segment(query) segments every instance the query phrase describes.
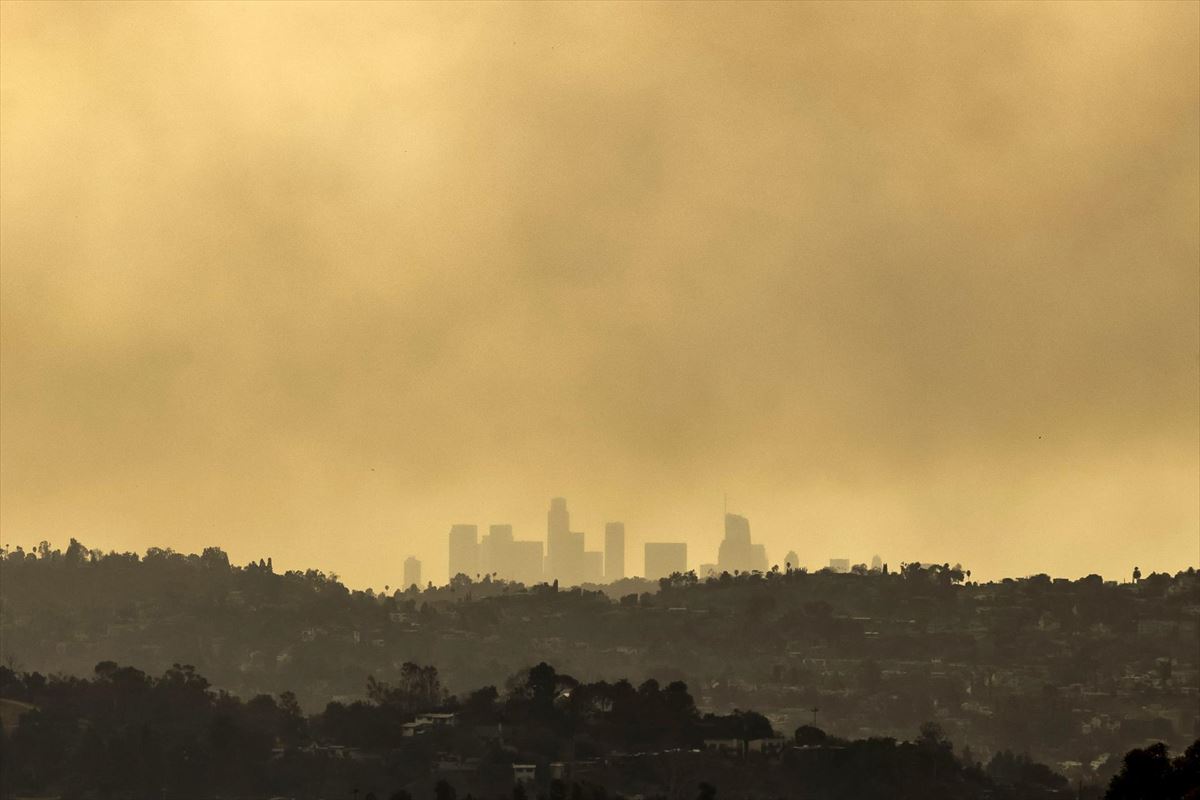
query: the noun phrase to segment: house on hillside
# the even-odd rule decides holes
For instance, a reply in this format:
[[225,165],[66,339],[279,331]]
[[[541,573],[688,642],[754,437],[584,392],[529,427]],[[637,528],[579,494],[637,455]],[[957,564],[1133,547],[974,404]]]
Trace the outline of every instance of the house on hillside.
[[432,712],[420,715],[416,719],[416,723],[432,727],[454,727],[457,723],[457,715],[454,713],[434,713]]
[[781,737],[750,739],[746,745],[746,752],[751,753],[757,753],[765,755],[778,755],[787,747],[788,739]]
[[703,743],[705,751],[714,751],[726,755],[740,755],[743,751],[743,742],[735,738],[728,739],[705,739]]

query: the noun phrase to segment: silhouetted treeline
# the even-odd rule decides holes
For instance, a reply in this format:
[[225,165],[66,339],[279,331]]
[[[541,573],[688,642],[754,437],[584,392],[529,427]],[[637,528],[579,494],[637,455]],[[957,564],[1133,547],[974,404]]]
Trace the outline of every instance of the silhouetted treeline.
[[[808,798],[812,800],[1043,798],[1074,796],[1063,777],[1025,757],[1002,752],[982,766],[967,752],[957,753],[938,725],[926,723],[912,742],[883,738],[845,741],[808,724],[783,737],[754,711],[724,715],[700,714],[685,684],[583,683],[542,663],[512,676],[502,691],[490,685],[455,698],[443,692],[435,669],[408,663],[398,684],[369,680],[366,699],[328,705],[323,712],[305,718],[290,694],[242,700],[215,689],[190,666],[174,665],[157,679],[131,667],[104,662],[89,680],[0,670],[5,735],[0,738],[0,789],[6,797],[26,793],[59,793],[65,798],[202,798],[254,796],[416,798],[615,798],[637,794],[646,797]],[[1195,778],[1196,749],[1171,764],[1159,748],[1130,756],[1109,797],[1160,797],[1127,793],[1136,785],[1178,787]],[[520,764],[533,771],[520,783]]]
[[1172,759],[1166,746],[1162,742],[1130,751],[1125,755],[1120,772],[1112,778],[1104,800],[1200,800],[1200,739],[1186,749],[1184,753]]
[[36,553],[10,552],[0,560],[0,623],[5,655],[21,668],[86,674],[98,660],[133,662],[159,673],[176,660],[192,664],[221,688],[245,697],[294,690],[301,706],[311,712],[338,698],[348,706],[369,674],[395,686],[405,662],[438,664],[443,687],[461,696],[475,686],[498,685],[524,665],[543,660],[587,681],[626,674],[637,685],[649,677],[688,683],[700,707],[724,713],[752,706],[788,729],[818,713],[821,726],[838,735],[901,738],[933,718],[985,760],[1004,750],[1028,751],[1076,780],[1107,780],[1119,767],[1121,753],[1155,739],[1180,749],[1200,733],[1197,622],[1200,618],[1200,579],[1194,569],[1115,584],[1094,576],[1072,581],[1040,576],[982,584],[956,566],[904,564],[886,574],[861,568],[852,574],[794,571],[725,575],[701,581],[689,573],[662,580],[656,592],[640,591],[613,598],[597,592],[457,577],[450,585],[422,590],[351,591],[335,577],[315,570],[276,573],[269,559],[235,567],[217,547],[192,556],[153,548],[144,555],[95,553],[74,541],[64,552],[43,544]]

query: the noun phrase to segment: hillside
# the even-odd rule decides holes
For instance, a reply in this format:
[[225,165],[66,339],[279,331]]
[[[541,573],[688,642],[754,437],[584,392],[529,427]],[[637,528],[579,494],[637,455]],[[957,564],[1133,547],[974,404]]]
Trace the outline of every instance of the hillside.
[[275,573],[267,561],[236,567],[216,547],[194,556],[153,549],[145,555],[91,553],[75,542],[64,552],[7,555],[0,564],[0,620],[5,656],[22,669],[88,675],[96,663],[110,659],[159,673],[174,663],[191,664],[218,687],[245,696],[294,690],[305,710],[359,697],[366,675],[392,680],[405,662],[435,664],[451,693],[502,682],[528,664],[544,660],[583,680],[682,680],[692,687],[699,707],[712,713],[753,706],[784,731],[813,720],[836,736],[905,736],[927,720],[937,720],[952,738],[985,755],[1008,749],[1026,750],[1076,778],[1110,774],[1120,753],[1156,738],[1181,748],[1197,734],[1197,620],[1200,613],[1200,582],[1193,568],[1175,575],[1153,574],[1134,584],[1108,584],[1095,576],[1072,582],[1043,576],[978,585],[951,569],[910,566],[895,574],[770,573],[721,577],[702,582],[687,574],[663,581],[658,591],[612,598],[601,592],[459,579],[446,587],[381,595],[355,591],[319,571]]

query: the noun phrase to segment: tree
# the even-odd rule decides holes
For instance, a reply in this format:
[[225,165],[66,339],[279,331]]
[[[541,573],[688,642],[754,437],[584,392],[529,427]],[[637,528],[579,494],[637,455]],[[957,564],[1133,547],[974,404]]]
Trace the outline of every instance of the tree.
[[496,687],[488,685],[472,692],[463,703],[461,711],[464,716],[479,722],[490,722],[494,716],[496,703],[499,697]]
[[406,713],[428,711],[441,705],[446,699],[436,668],[431,666],[421,666],[412,662],[405,662],[401,668],[400,683],[396,686],[380,681],[369,675],[367,679],[367,697],[374,705],[394,708]]
[[1121,771],[1112,778],[1104,800],[1195,800],[1200,797],[1200,738],[1179,757],[1170,761],[1167,746],[1160,741],[1143,749],[1133,749],[1126,754]]
[[920,725],[918,743],[919,745],[932,748],[947,749],[951,748],[951,744],[945,735],[941,725],[932,721],[928,721]]
[[794,741],[797,746],[816,746],[824,744],[827,740],[827,734],[819,728],[809,725],[801,725],[794,731]]
[[1067,787],[1066,779],[1054,772],[1044,765],[1033,761],[1027,754],[1015,754],[1009,751],[1002,751],[995,754],[988,763],[985,772],[994,782],[1015,788],[1023,794],[1035,794],[1042,790],[1060,790]]
[[87,550],[79,541],[72,537],[64,557],[65,564],[76,566],[84,563]]
[[279,726],[279,736],[284,744],[292,746],[298,745],[305,739],[306,721],[296,695],[290,691],[284,691],[279,697],[277,706],[280,719]]
[[229,560],[227,555],[220,547],[206,547],[202,552],[200,560],[203,565],[211,569],[228,570],[230,566]]

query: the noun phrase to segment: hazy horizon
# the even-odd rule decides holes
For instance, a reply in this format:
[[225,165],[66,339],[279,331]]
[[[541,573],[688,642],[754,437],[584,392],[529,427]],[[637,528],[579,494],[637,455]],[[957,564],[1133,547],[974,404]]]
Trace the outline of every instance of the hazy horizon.
[[626,522],[629,574],[640,571],[644,541],[688,541],[690,567],[716,560],[724,494],[777,564],[791,548],[811,570],[831,559],[960,562],[979,580],[1041,573],[1126,579],[1132,569],[1173,572],[1200,564],[1200,4],[698,4],[694,5],[70,4],[9,2],[0,10],[0,542],[12,546],[77,539],[104,550],[223,547],[237,564],[271,555],[277,569],[320,567],[359,587],[398,585],[406,555],[423,560],[425,580],[444,581],[451,523],[512,523],[518,538],[544,540],[549,497],[565,496],[590,549],[601,549],[605,521]]

